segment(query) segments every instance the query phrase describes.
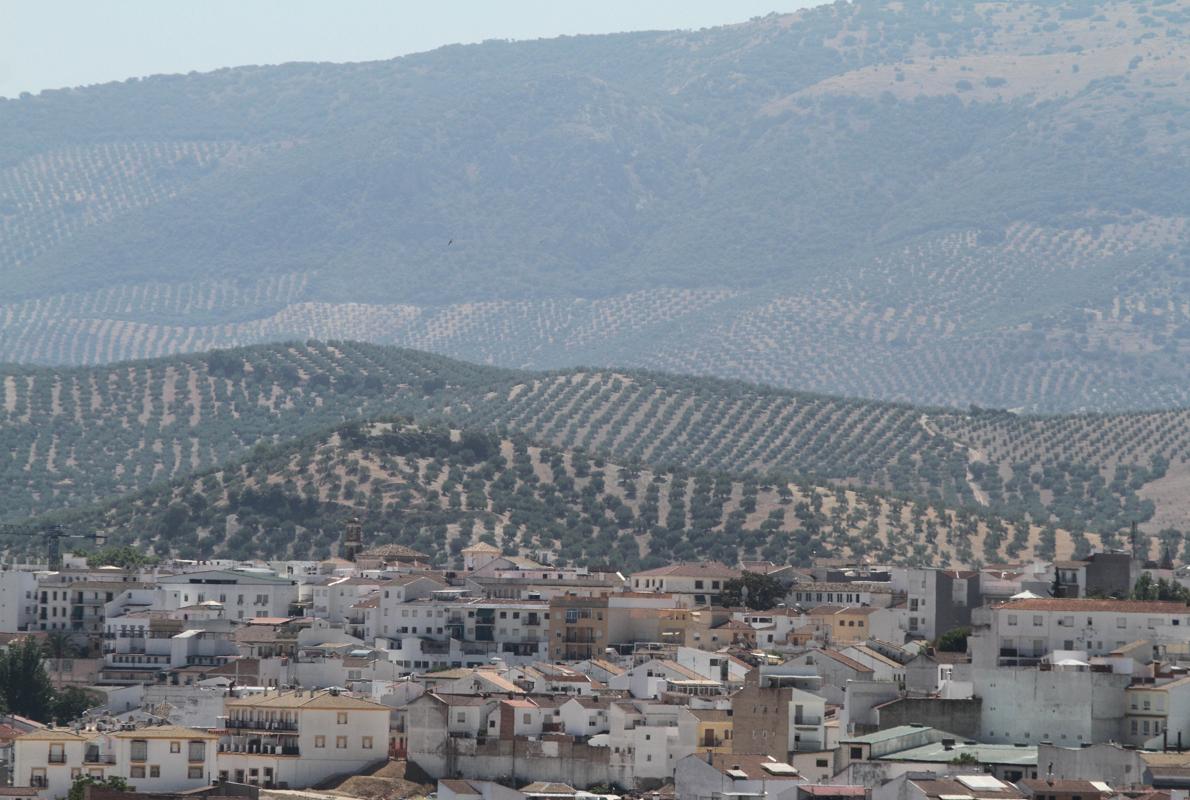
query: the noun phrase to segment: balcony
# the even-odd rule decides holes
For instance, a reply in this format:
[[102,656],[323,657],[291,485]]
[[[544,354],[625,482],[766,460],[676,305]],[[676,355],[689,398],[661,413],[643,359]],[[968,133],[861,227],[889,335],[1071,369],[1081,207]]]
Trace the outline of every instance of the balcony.
[[53,764],[66,764],[66,757],[64,753],[50,753],[48,757],[48,763]]
[[300,751],[298,747],[289,746],[261,744],[254,742],[246,744],[220,744],[218,752],[226,754],[238,755],[300,757]]
[[117,762],[114,754],[101,754],[93,752],[88,752],[84,757],[84,764],[89,765],[113,765]]
[[270,720],[249,720],[229,719],[225,726],[230,730],[245,730],[267,732],[298,732],[298,726],[297,722]]

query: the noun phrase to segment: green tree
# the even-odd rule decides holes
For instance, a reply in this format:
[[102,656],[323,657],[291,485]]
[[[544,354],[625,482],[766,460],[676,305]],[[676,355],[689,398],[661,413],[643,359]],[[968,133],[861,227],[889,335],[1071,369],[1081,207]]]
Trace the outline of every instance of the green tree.
[[[88,566],[93,567],[113,566],[125,569],[133,569],[153,564],[156,560],[135,547],[124,545],[126,546],[111,546],[105,547],[87,557]],[[176,508],[171,505],[164,517],[169,518]]]
[[1137,600],[1182,602],[1190,605],[1190,590],[1177,582],[1161,578],[1156,581],[1153,580],[1151,573],[1145,572],[1139,577],[1134,586],[1131,595],[1131,599]]
[[80,687],[71,686],[56,692],[51,705],[51,711],[54,721],[58,724],[65,725],[80,717],[89,709],[98,704],[92,696]]
[[62,660],[77,656],[78,650],[68,633],[59,630],[57,631],[49,631],[43,643],[44,656],[53,662],[54,679],[55,685],[60,684]]
[[936,639],[936,650],[943,652],[952,652],[965,653],[967,650],[967,643],[971,628],[962,627],[949,630]]
[[13,644],[0,655],[0,688],[7,708],[10,712],[45,722],[51,718],[54,693],[52,685],[43,663],[44,649],[34,637],[28,637],[17,643]]
[[772,576],[746,570],[741,577],[725,581],[721,594],[721,604],[727,607],[743,606],[751,610],[768,610],[777,605],[787,595],[787,588],[784,583]]
[[86,787],[93,786],[116,791],[130,791],[131,789],[126,780],[118,776],[109,776],[104,779],[89,775],[81,775],[73,781],[67,795],[67,800],[83,800]]

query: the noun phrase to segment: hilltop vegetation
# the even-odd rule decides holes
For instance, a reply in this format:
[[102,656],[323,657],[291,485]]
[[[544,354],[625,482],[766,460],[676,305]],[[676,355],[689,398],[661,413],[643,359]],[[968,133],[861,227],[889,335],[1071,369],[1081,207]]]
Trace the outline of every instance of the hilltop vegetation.
[[703,373],[808,390],[918,403],[1053,410],[1145,408],[1190,402],[1182,365],[1190,348],[1190,293],[1187,286],[1188,144],[1187,4],[1133,0],[998,2],[858,0],[711,30],[484,43],[362,65],[301,64],[152,78],[0,101],[0,358],[21,362],[90,364],[270,340],[368,338],[511,367],[559,368],[582,364]]
[[0,370],[0,435],[9,455],[0,467],[0,498],[9,520],[98,503],[208,472],[342,424],[402,414],[427,424],[498,435],[643,472],[725,475],[759,485],[801,484],[884,493],[913,503],[1069,531],[1076,540],[1093,533],[1116,545],[1134,519],[1155,537],[1147,549],[1182,551],[1186,488],[1190,475],[1190,412],[1031,418],[976,409],[966,413],[797,393],[734,382],[642,372],[586,370],[534,373],[471,365],[423,353],[342,341],[264,346],[96,368],[55,369],[18,367]]
[[461,549],[476,541],[487,541],[511,555],[551,554],[564,563],[604,565],[624,571],[680,559],[769,559],[782,563],[807,564],[813,556],[871,557],[887,563],[965,565],[1084,551],[1095,541],[1048,528],[1011,523],[991,515],[952,511],[868,493],[802,483],[766,484],[754,477],[739,479],[725,473],[654,470],[622,466],[576,451],[545,448],[480,432],[457,432],[395,420],[352,424],[330,433],[258,450],[240,462],[61,518],[74,527],[84,526],[108,532],[116,543],[183,557],[326,558],[334,553],[346,519],[362,516],[370,543],[399,542],[431,555],[436,563],[458,565]]

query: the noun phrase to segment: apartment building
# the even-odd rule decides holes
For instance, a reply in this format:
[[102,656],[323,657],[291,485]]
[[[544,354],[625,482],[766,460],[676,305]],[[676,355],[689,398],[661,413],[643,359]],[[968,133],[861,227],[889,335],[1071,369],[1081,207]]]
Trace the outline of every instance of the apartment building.
[[1190,746],[1190,676],[1171,680],[1134,683],[1125,690],[1126,709],[1120,739],[1121,743],[1150,749],[1163,750],[1169,748],[1180,750],[1185,746]]
[[38,620],[38,578],[35,572],[16,569],[0,569],[0,632],[15,632],[27,630]]
[[261,617],[289,617],[291,607],[298,602],[298,580],[291,578],[279,578],[266,571],[254,571],[217,569],[197,571],[158,577],[158,584],[164,589],[178,591],[180,606],[199,605],[208,601],[217,601],[225,607],[227,618],[241,620]]
[[13,784],[34,788],[47,798],[64,797],[77,776],[88,775],[98,778],[121,777],[139,792],[178,792],[210,785],[215,773],[217,735],[205,731],[168,725],[103,732],[92,730],[74,731],[46,729],[24,734],[14,740]]
[[1115,649],[1139,640],[1155,643],[1184,641],[1190,628],[1190,606],[1175,602],[1048,598],[1016,600],[979,610],[975,617],[970,647],[974,664],[979,666],[1004,665],[1036,665],[1045,656],[1056,651],[1077,651],[1089,656],[1107,656]]
[[787,761],[794,753],[822,751],[827,748],[826,716],[826,700],[819,692],[823,682],[813,667],[787,664],[773,667],[760,666],[747,673],[743,689],[731,696],[733,727],[733,753],[765,753],[780,761]]
[[549,605],[549,626],[548,631],[549,657],[554,660],[580,660],[600,657],[609,646],[609,628],[608,597],[585,597],[568,595],[554,598]]
[[85,774],[101,777],[105,776],[108,765],[98,761],[86,762],[88,737],[67,730],[47,728],[26,733],[13,740],[12,786],[17,787],[30,787],[46,798],[65,797],[76,777]]
[[359,772],[387,758],[390,708],[378,703],[349,696],[336,690],[267,692],[243,697],[230,697],[225,701],[226,726],[219,744],[218,775],[220,779],[270,788],[306,788],[337,774]]
[[867,606],[887,608],[893,605],[896,597],[890,584],[886,582],[829,582],[796,584],[790,587],[786,600],[787,604],[811,608],[824,605],[847,606]]
[[1141,573],[1141,564],[1133,559],[1131,554],[1120,552],[1100,552],[1081,560],[1058,561],[1054,563],[1055,579],[1054,583],[1055,597],[1064,598],[1085,598],[1091,596],[1127,598]]
[[741,571],[718,562],[699,562],[674,564],[633,574],[630,579],[632,590],[640,592],[659,592],[673,595],[676,605],[690,607],[710,605],[721,605],[721,593],[725,582],[741,577]]
[[696,751],[698,743],[699,720],[687,707],[641,700],[625,701],[621,700],[610,703],[608,742],[610,748],[609,777],[611,781],[623,786],[657,786],[673,778],[678,761]]
[[891,570],[890,586],[897,595],[905,597],[904,607],[898,606],[899,617],[898,625],[912,637],[931,640],[948,631],[970,624],[972,610],[981,605],[979,572],[898,567]]

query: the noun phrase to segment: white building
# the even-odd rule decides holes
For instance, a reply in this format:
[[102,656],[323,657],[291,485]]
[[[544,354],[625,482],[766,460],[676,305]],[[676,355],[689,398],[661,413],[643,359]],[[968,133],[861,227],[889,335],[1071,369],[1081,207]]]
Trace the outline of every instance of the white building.
[[1033,666],[1045,656],[1056,651],[1081,651],[1090,656],[1107,656],[1114,650],[1139,640],[1146,640],[1156,644],[1164,642],[1183,642],[1190,634],[1190,606],[1174,602],[1048,598],[1017,600],[979,610],[973,617],[974,626],[970,646],[974,666],[1017,665]]
[[59,729],[46,729],[28,733],[14,740],[14,785],[36,788],[44,798],[65,797],[76,776],[85,775],[101,778],[115,776],[124,778],[135,790],[146,792],[178,792],[210,785],[214,777],[217,736],[206,731],[172,726],[151,726],[132,730],[105,732],[86,730],[78,733]]
[[389,707],[332,691],[270,692],[226,700],[227,732],[219,746],[218,773],[220,779],[266,787],[285,788],[303,788],[317,784],[335,775],[361,772],[388,757]]
[[609,705],[608,718],[609,723],[608,740],[611,751],[608,770],[611,781],[623,786],[635,786],[639,782],[657,783],[672,780],[678,762],[696,751],[699,720],[686,707],[643,701],[614,701]]
[[726,581],[741,577],[741,571],[716,562],[698,562],[674,564],[633,574],[631,578],[632,590],[638,592],[656,592],[674,595],[675,605],[688,607],[720,604],[720,594]]
[[298,600],[298,583],[295,579],[279,578],[264,572],[220,569],[199,571],[159,577],[158,582],[162,588],[180,591],[180,606],[198,605],[208,601],[216,601],[224,605],[227,618],[241,620],[262,617],[289,617],[290,606]]
[[37,614],[37,576],[34,572],[15,570],[0,571],[0,632],[14,632],[26,630],[35,622]]

